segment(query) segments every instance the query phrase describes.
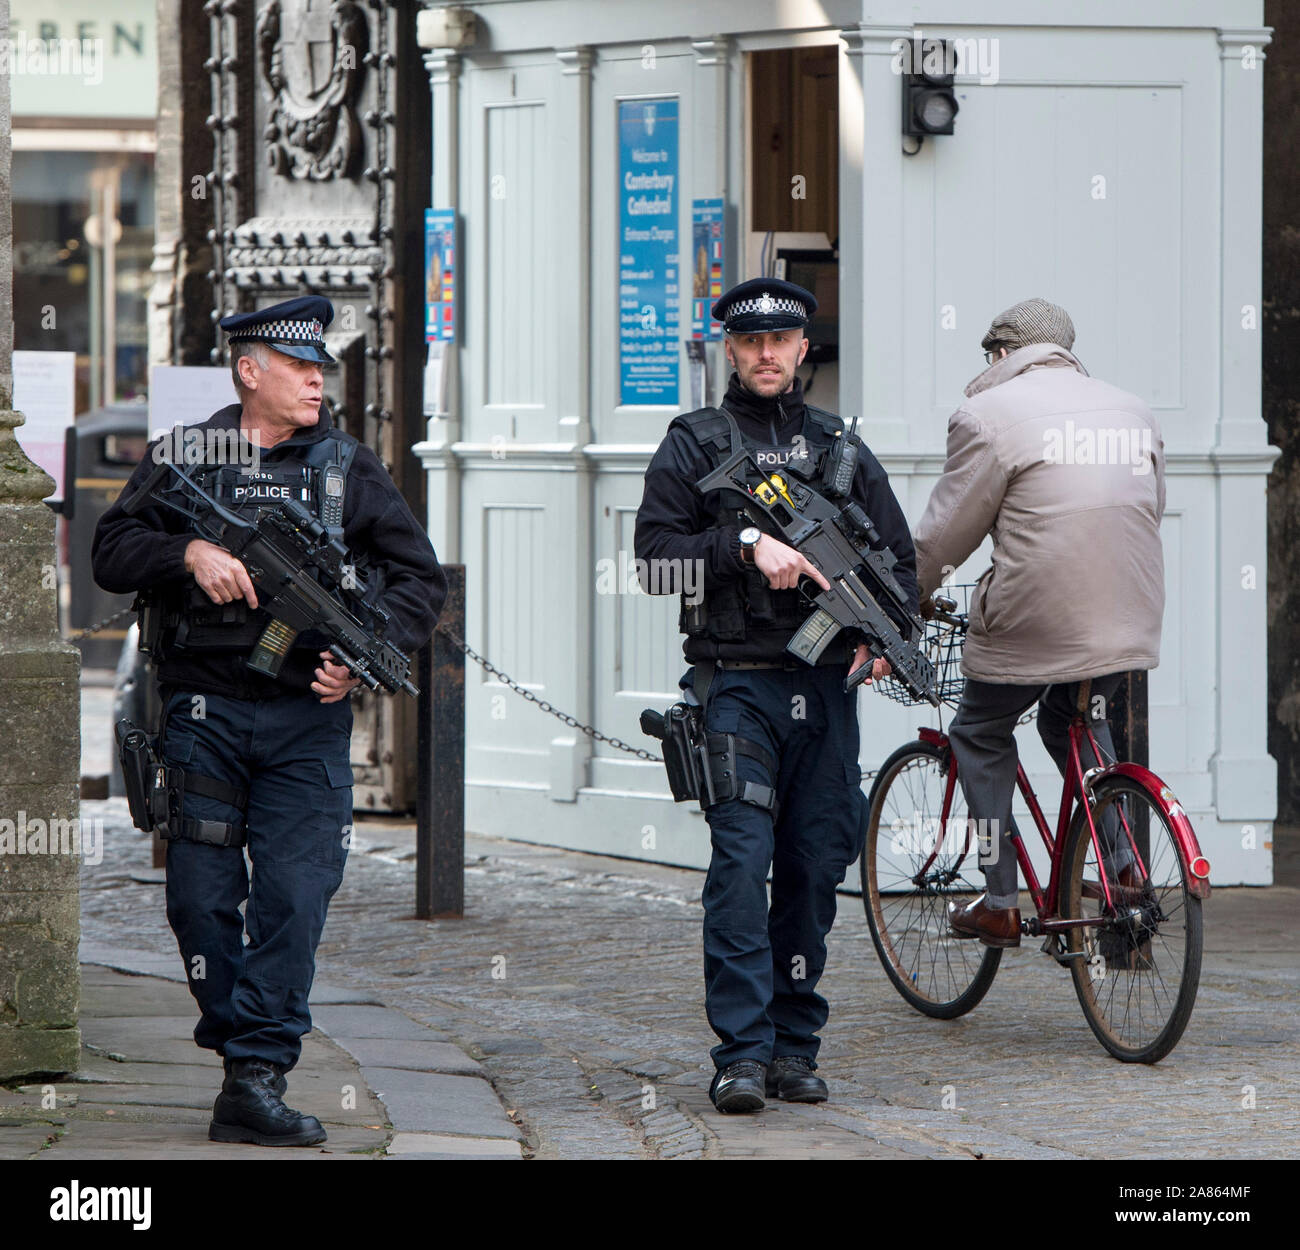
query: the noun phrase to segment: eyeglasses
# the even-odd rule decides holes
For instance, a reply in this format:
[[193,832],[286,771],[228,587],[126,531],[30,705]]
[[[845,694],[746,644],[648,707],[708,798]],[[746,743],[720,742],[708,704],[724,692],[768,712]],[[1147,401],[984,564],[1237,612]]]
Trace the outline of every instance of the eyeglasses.
[[986,364],[991,365],[1000,358],[1001,348],[994,348],[983,353]]

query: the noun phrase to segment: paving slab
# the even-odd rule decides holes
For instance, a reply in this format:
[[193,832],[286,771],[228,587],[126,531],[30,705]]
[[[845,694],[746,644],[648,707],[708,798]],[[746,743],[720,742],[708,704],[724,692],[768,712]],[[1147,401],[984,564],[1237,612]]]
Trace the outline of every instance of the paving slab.
[[348,1038],[346,1048],[355,1060],[364,1067],[416,1070],[454,1075],[485,1077],[484,1069],[457,1045],[441,1041],[427,1040]]
[[458,1137],[442,1134],[406,1132],[396,1133],[387,1150],[386,1158],[427,1159],[522,1159],[522,1150],[519,1142],[488,1138]]
[[470,1136],[518,1139],[520,1130],[505,1114],[494,1090],[488,1082],[478,1078],[363,1066],[363,1077],[387,1108],[391,1124],[397,1132],[460,1133]]
[[384,1007],[353,1005],[327,1006],[312,1010],[313,1024],[335,1039],[379,1039],[425,1041],[430,1039],[430,1030],[400,1012]]

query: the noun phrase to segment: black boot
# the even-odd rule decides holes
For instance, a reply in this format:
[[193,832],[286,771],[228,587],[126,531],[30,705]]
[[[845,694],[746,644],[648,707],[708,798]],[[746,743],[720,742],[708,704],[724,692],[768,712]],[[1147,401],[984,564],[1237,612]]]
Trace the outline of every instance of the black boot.
[[300,1146],[313,1145],[326,1140],[326,1134],[316,1117],[302,1115],[286,1106],[280,1097],[288,1085],[279,1067],[264,1060],[231,1060],[230,1073],[214,1104],[212,1121],[209,1127],[209,1139],[217,1142],[248,1143],[270,1146]]
[[766,1089],[767,1096],[778,1096],[782,1101],[812,1103],[825,1101],[828,1097],[828,1089],[824,1081],[814,1074],[812,1062],[805,1058],[794,1056],[781,1056],[774,1059],[767,1072]]
[[766,1068],[764,1064],[751,1060],[740,1060],[728,1065],[717,1072],[710,1088],[710,1096],[717,1110],[724,1113],[745,1113],[763,1110],[765,1106],[764,1091]]
[[[287,1080],[282,1069],[277,1065],[269,1065],[274,1068],[276,1074],[272,1086],[279,1097],[282,1099],[287,1089]],[[224,1092],[229,1092],[231,1086],[233,1065],[239,1061],[223,1056],[223,1063],[225,1075],[222,1088]]]

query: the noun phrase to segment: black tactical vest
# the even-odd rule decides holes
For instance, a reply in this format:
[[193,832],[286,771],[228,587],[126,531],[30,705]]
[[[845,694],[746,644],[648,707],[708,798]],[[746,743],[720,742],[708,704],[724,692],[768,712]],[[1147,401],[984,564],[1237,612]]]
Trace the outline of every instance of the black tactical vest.
[[[748,565],[741,580],[704,591],[698,602],[691,604],[683,593],[678,629],[689,637],[711,643],[742,643],[754,632],[784,631],[792,634],[805,622],[812,608],[799,590],[772,590],[759,570]],[[702,409],[676,417],[668,427],[679,426],[688,431],[708,457],[713,470],[742,447],[773,459],[771,464],[762,463],[759,467],[777,470],[781,462],[771,456],[780,450],[745,438],[734,418],[724,407]],[[801,432],[810,458],[821,456],[844,425],[838,416],[805,404]],[[733,492],[720,491],[713,519],[715,525],[748,528],[755,525],[776,537],[782,537],[763,517],[757,522],[739,507]]]
[[[263,462],[251,473],[237,465],[211,465],[200,463],[186,468],[197,483],[234,512],[249,512],[290,498],[297,501],[328,527],[332,537],[342,540],[346,480],[357,448],[356,440],[333,428],[316,442],[296,447],[285,457]],[[178,650],[251,650],[271,617],[260,607],[253,611],[243,598],[227,604],[215,604],[196,583],[159,588],[159,634],[152,649],[155,659],[165,658]]]

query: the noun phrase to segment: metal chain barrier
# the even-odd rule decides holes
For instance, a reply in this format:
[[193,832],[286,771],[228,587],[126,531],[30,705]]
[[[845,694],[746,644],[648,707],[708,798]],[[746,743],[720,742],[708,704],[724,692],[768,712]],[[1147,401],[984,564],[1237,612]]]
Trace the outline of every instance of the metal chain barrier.
[[490,675],[494,676],[520,696],[538,706],[540,710],[554,716],[565,724],[598,741],[647,761],[662,763],[662,758],[642,749],[634,747],[617,738],[605,735],[593,727],[583,724],[572,716],[557,709],[547,701],[540,699],[491,663],[450,630],[439,624],[437,631],[442,634],[459,650],[478,664]]
[[[597,741],[646,761],[662,763],[662,758],[646,750],[632,746],[618,738],[603,734],[593,726],[585,725],[572,716],[556,708],[548,701],[540,699],[486,659],[450,630],[439,624],[437,631],[442,634],[459,650],[524,699],[533,703],[542,711],[555,717],[567,726],[573,728]],[[67,640],[74,643],[112,626],[134,615],[134,608],[129,607],[70,636]],[[1029,724],[1037,715],[1036,707],[1018,720],[1017,725]],[[864,780],[870,781],[878,774],[879,770],[864,772]]]
[[[547,701],[540,699],[486,659],[450,630],[439,624],[436,630],[449,640],[455,647],[520,696],[538,706],[539,710],[554,716],[565,724],[598,741],[647,761],[662,763],[662,758],[642,749],[634,747],[615,737],[605,735],[593,727],[582,723],[572,716],[557,709]],[[1036,718],[1037,711],[1036,707],[1018,720],[1017,725],[1028,724]],[[863,773],[864,780],[870,781],[880,773],[878,769]]]
[[124,620],[129,616],[135,616],[135,607],[128,607],[107,618],[68,637],[65,641],[74,643],[82,640],[91,635],[108,628]]

